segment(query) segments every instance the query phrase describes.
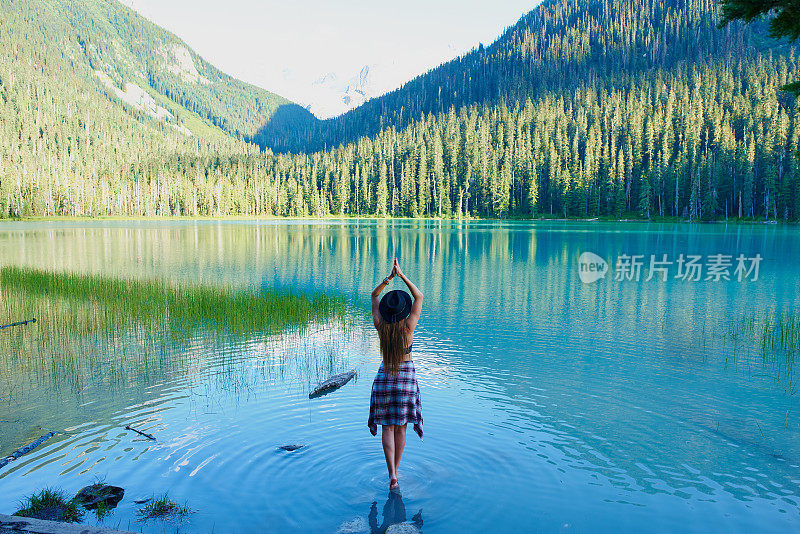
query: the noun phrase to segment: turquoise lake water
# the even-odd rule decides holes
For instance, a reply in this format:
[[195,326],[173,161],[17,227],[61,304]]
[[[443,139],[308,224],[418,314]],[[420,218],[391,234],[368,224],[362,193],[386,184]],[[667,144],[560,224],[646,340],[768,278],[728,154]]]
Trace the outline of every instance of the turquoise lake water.
[[[120,221],[74,222],[0,222],[0,265],[122,278],[331,296],[347,302],[347,312],[284,332],[223,334],[201,327],[179,341],[154,328],[100,329],[71,327],[69,306],[51,310],[59,329],[40,324],[1,330],[0,423],[0,455],[7,455],[51,429],[65,432],[0,470],[0,513],[12,513],[21,498],[48,485],[73,493],[100,477],[126,489],[125,498],[108,517],[85,516],[88,523],[146,532],[382,532],[393,523],[427,532],[800,532],[800,398],[792,351],[762,346],[765,317],[800,317],[800,227],[767,225],[663,225],[642,223],[391,221]],[[425,294],[424,311],[414,339],[414,355],[422,398],[425,441],[410,432],[400,472],[402,496],[390,495],[380,441],[366,427],[370,388],[380,357],[369,314],[369,291],[387,274],[394,255]],[[79,356],[91,346],[111,347],[94,368],[77,365],[69,376],[25,348],[56,335]],[[135,499],[165,492],[196,511],[185,521],[137,521]],[[309,388],[329,374],[356,369],[358,378],[332,394],[309,401]],[[587,251],[608,263],[607,275],[590,283],[581,281],[579,259]],[[127,374],[107,371],[144,351],[156,351],[154,362]],[[684,279],[680,257],[698,256],[699,280]],[[123,429],[128,423],[154,434],[159,441],[151,442]],[[642,262],[639,279],[624,265],[632,257]],[[668,262],[648,280],[651,259]],[[307,445],[294,453],[276,448],[289,442]],[[2,325],[21,318],[0,316]],[[746,271],[736,271],[740,254]]]

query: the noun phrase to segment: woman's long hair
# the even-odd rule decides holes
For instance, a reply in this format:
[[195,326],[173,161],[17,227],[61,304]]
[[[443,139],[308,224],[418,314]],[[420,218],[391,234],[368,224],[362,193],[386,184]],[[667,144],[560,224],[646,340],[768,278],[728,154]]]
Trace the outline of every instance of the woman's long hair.
[[380,347],[383,361],[384,371],[391,375],[397,374],[401,363],[404,359],[406,354],[406,319],[401,320],[393,323],[388,323],[382,320],[379,324],[378,330],[380,341]]

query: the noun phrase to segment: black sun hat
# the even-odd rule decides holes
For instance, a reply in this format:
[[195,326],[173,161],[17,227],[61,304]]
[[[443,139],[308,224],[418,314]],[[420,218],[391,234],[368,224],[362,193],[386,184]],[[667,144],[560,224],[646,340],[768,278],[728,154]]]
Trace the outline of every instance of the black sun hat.
[[400,290],[392,290],[383,296],[379,304],[379,309],[382,319],[387,323],[394,323],[404,319],[410,314],[412,302],[412,298],[406,291]]

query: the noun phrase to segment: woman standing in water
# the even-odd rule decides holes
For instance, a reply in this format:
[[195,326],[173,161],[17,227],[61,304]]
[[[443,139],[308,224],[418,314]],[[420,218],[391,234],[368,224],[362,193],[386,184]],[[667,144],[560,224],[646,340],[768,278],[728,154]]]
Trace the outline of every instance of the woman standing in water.
[[[398,488],[397,470],[402,456],[406,440],[406,425],[411,422],[416,433],[423,438],[420,395],[411,354],[414,331],[421,314],[423,295],[419,290],[402,272],[395,257],[392,272],[372,291],[371,302],[373,321],[379,335],[382,363],[374,380],[372,388],[368,426],[373,436],[377,434],[377,425],[382,425],[382,443],[390,480],[390,489]],[[411,295],[402,290],[392,290],[379,299],[380,294],[394,276],[399,276],[409,288]]]

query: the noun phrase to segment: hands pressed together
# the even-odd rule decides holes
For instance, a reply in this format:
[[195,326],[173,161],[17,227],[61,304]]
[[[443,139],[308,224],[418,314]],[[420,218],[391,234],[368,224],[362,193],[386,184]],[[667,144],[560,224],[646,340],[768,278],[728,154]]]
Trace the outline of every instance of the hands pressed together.
[[403,274],[399,266],[398,259],[394,257],[392,270],[390,274],[387,278],[387,280],[391,280],[395,275],[399,275],[402,279],[403,278]]

